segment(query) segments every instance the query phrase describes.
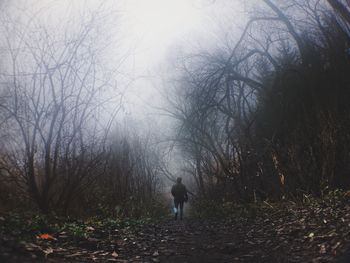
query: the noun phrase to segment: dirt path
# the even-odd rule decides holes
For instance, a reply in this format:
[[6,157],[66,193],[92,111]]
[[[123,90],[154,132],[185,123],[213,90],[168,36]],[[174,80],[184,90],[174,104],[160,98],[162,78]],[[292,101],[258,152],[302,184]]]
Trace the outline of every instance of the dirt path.
[[222,225],[219,228],[215,223],[192,221],[168,221],[161,226],[159,236],[165,237],[169,237],[166,242],[159,246],[160,260],[162,262],[189,262],[232,262],[236,253],[237,253],[235,236],[231,229],[225,229]]
[[[313,223],[305,223],[301,224],[292,217],[284,216],[286,220],[281,220],[282,214],[267,214],[266,217],[260,217],[251,222],[245,219],[218,221],[188,220],[180,221],[167,220],[157,223],[152,223],[119,229],[112,227],[108,228],[95,225],[90,226],[90,236],[78,240],[68,236],[63,232],[55,234],[55,240],[37,240],[32,243],[28,242],[18,242],[15,237],[0,237],[0,262],[92,262],[133,262],[144,263],[161,262],[178,263],[263,262],[350,262],[344,255],[344,248],[349,245],[347,241],[350,233],[349,226],[343,224],[331,231],[327,228],[318,226]],[[292,222],[286,222],[289,217]]]
[[126,262],[175,262],[179,263],[192,262],[232,262],[237,252],[235,238],[232,229],[226,228],[221,224],[214,223],[189,220],[179,221],[168,220],[158,224],[149,224],[138,229],[118,231],[117,229],[112,232],[96,228],[88,239],[78,241],[74,243],[59,236],[56,240],[34,243],[18,243],[13,239],[4,239],[0,244],[0,262]]

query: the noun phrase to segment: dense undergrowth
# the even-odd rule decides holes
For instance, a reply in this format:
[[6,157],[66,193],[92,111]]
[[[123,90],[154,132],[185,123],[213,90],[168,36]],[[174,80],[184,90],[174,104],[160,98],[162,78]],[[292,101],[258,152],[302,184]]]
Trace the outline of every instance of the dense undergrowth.
[[121,208],[109,209],[101,204],[94,209],[94,213],[85,214],[78,216],[65,216],[57,215],[53,213],[49,214],[45,214],[37,210],[29,210],[24,208],[0,212],[0,235],[15,237],[17,241],[34,242],[43,234],[48,234],[53,237],[63,234],[73,241],[85,240],[91,237],[91,231],[96,228],[103,229],[103,231],[113,231],[116,229],[131,229],[152,222],[157,222],[167,216],[167,209],[161,200],[156,200],[152,206],[144,207],[142,211],[140,209],[134,213],[125,214]]
[[[103,229],[128,228],[153,222],[158,222],[170,218],[168,208],[164,206],[162,202],[159,202],[151,209],[138,217],[128,217],[117,211],[109,211],[101,206],[98,211],[94,216],[82,217],[64,217],[51,214],[52,215],[43,214],[39,212],[30,212],[23,210],[16,210],[0,213],[0,232],[3,234],[16,236],[25,240],[35,240],[37,236],[43,233],[49,233],[53,235],[63,232],[75,239],[83,239],[89,237],[89,226],[93,225]],[[340,215],[345,206],[350,206],[350,191],[345,192],[341,190],[330,191],[321,198],[316,198],[311,195],[304,195],[302,200],[295,201],[289,200],[274,202],[268,200],[252,203],[239,204],[231,202],[219,202],[211,200],[204,200],[192,199],[188,213],[184,215],[189,219],[218,220],[231,220],[232,218],[248,220],[253,220],[265,213],[285,210],[292,214],[299,213],[305,213],[305,216],[312,215],[318,223],[322,224],[324,217],[333,217],[338,220]]]
[[254,202],[242,203],[227,202],[227,201],[220,202],[209,199],[193,199],[191,207],[190,216],[194,218],[209,218],[211,219],[237,217],[246,218],[254,218],[262,211],[269,209],[275,209],[283,207],[302,207],[310,209],[330,208],[337,209],[346,204],[350,204],[350,191],[345,191],[337,188],[336,190],[324,191],[322,197],[315,197],[310,194],[304,194],[301,199],[291,200],[284,199],[280,201],[267,200]]

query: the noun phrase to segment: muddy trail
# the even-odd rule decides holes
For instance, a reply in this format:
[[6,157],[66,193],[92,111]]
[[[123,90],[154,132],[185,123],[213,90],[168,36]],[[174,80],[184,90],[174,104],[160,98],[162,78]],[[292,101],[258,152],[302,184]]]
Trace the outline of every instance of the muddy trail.
[[[168,262],[172,263],[211,262],[329,262],[350,262],[350,206],[346,204],[336,208],[315,206],[311,207],[284,206],[280,207],[265,207],[251,213],[232,216],[223,220],[186,219],[182,221],[175,221],[170,218],[138,224],[121,226],[109,223],[91,222],[86,222],[81,227],[85,232],[79,237],[72,231],[65,229],[29,240],[18,239],[23,233],[12,231],[3,232],[0,238],[0,262],[145,262]],[[3,224],[8,219],[3,218]]]

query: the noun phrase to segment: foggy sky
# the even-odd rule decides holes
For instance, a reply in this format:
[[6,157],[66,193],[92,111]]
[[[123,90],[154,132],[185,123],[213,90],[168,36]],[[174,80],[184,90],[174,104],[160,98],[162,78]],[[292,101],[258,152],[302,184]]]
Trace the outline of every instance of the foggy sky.
[[[123,61],[118,70],[121,85],[128,85],[125,100],[124,114],[137,122],[150,119],[155,113],[153,107],[162,105],[162,99],[159,95],[159,89],[164,89],[160,80],[165,77],[164,70],[167,66],[167,61],[175,49],[188,50],[193,50],[200,47],[215,45],[219,37],[225,37],[225,31],[239,30],[246,18],[241,0],[121,0],[117,1],[111,0],[104,1],[94,0],[14,0],[3,2],[3,8],[17,19],[26,20],[33,16],[44,23],[56,25],[67,19],[75,19],[77,24],[82,13],[92,11],[100,6],[103,1],[108,9],[114,11],[114,23],[109,24],[102,34],[110,34],[106,37],[111,39],[111,44],[106,51],[107,63],[116,64]],[[16,12],[21,13],[16,18]]]
[[[171,71],[171,62],[179,51],[184,52],[196,52],[197,50],[214,48],[223,43],[235,41],[235,36],[240,33],[247,18],[245,1],[239,0],[124,0],[117,1],[111,0],[103,1],[97,0],[9,0],[3,2],[3,10],[11,15],[12,19],[28,23],[33,17],[50,28],[65,27],[64,21],[71,20],[71,30],[74,34],[74,27],[78,25],[82,15],[91,12],[100,7],[102,2],[110,16],[100,28],[101,39],[109,41],[103,51],[101,61],[115,70],[119,88],[125,91],[123,112],[117,117],[120,123],[126,122],[143,133],[155,134],[158,139],[165,139],[171,132],[170,120],[162,115],[158,108],[167,106],[160,93],[167,91],[167,72]],[[173,163],[177,163],[176,157],[173,157]]]

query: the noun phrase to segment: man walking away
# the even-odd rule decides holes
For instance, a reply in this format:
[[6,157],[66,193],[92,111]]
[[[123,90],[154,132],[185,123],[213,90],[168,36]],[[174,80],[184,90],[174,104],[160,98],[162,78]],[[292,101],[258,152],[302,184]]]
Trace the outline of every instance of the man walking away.
[[184,184],[182,184],[182,178],[180,177],[177,178],[177,183],[172,187],[171,192],[174,198],[174,204],[176,209],[175,216],[175,220],[177,220],[179,205],[180,207],[180,220],[184,219],[183,218],[183,210],[184,202],[187,202],[188,200],[187,190]]

